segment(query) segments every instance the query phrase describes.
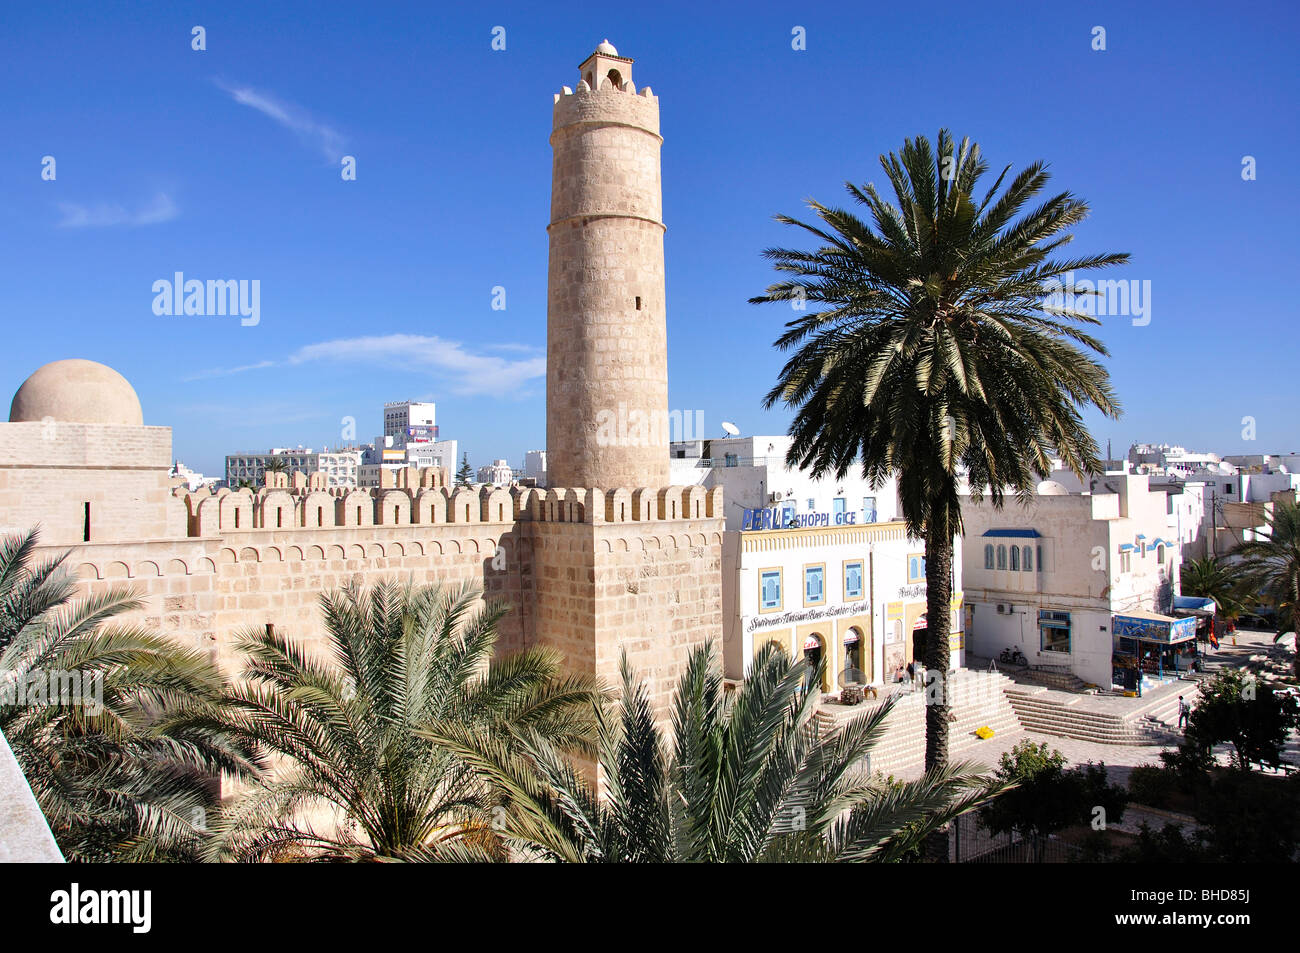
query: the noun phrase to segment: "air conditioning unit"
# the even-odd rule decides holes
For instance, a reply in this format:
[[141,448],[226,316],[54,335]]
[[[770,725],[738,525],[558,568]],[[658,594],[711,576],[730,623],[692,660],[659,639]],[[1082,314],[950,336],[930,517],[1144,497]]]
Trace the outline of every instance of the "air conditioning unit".
[[1005,604],[997,604],[996,608],[997,614],[1005,614],[1010,611],[1010,607]]
[[771,492],[769,495],[769,503],[774,503],[779,502],[781,498],[779,492]]

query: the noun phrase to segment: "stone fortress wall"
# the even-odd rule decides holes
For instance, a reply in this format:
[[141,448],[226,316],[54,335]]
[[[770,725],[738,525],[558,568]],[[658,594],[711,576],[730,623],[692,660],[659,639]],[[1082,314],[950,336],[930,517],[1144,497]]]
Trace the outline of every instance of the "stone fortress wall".
[[[42,556],[68,551],[67,565],[76,572],[83,596],[129,584],[146,604],[133,619],[210,652],[228,669],[237,664],[231,648],[237,632],[269,625],[311,643],[324,634],[319,593],[352,582],[369,585],[384,579],[455,585],[468,581],[511,608],[503,621],[500,647],[504,652],[535,644],[551,644],[563,653],[570,668],[616,679],[619,650],[627,638],[629,655],[660,694],[667,689],[674,647],[706,637],[701,627],[720,630],[721,491],[692,487],[598,490],[450,487],[443,469],[400,471],[390,487],[325,490],[325,474],[267,474],[265,488],[189,492],[182,486],[170,487],[162,501],[132,492],[137,484],[169,483],[165,468],[121,474],[93,467],[92,532],[87,543],[75,521],[52,522],[70,488],[78,485],[75,469],[12,467],[0,461],[0,525],[11,531],[42,523]],[[98,504],[123,479],[123,506]],[[0,423],[0,442],[19,425]],[[707,590],[712,613],[695,605]],[[71,493],[79,513],[85,489]],[[63,439],[76,442],[80,429],[70,428]],[[163,525],[172,532],[140,533]],[[169,428],[141,428],[168,436]]]
[[263,488],[190,493],[170,479],[171,429],[145,426],[139,400],[126,378],[100,363],[75,359],[45,364],[18,389],[7,424],[0,424],[0,528],[18,532],[40,523],[44,553],[67,551],[84,595],[128,583],[142,595],[141,622],[210,652],[226,668],[234,667],[233,638],[240,630],[269,626],[312,644],[324,633],[319,594],[351,582],[473,583],[512,609],[503,620],[500,650],[547,644],[562,652],[568,667],[617,684],[620,657],[626,652],[663,715],[690,646],[722,639],[722,490],[669,485],[667,432],[611,443],[596,432],[601,411],[667,420],[667,365],[658,101],[647,88],[636,94],[629,60],[605,41],[581,64],[579,88],[556,96],[548,290],[547,417],[549,479],[555,490],[450,487],[443,468],[386,473],[377,489],[327,488],[324,474],[268,474]]

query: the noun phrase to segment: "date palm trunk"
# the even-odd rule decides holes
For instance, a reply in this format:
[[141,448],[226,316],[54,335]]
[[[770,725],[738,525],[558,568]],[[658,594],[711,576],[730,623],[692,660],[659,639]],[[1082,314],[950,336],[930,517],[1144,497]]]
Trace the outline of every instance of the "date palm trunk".
[[[945,508],[938,507],[927,524],[925,539],[927,597],[927,627],[924,653],[926,694],[925,703],[926,746],[925,765],[927,771],[946,766],[949,759],[949,718],[950,714],[949,673],[951,655],[950,640],[950,621],[952,586],[953,544],[952,522]],[[948,862],[948,833],[946,829],[929,836],[925,846],[925,858],[932,862]]]

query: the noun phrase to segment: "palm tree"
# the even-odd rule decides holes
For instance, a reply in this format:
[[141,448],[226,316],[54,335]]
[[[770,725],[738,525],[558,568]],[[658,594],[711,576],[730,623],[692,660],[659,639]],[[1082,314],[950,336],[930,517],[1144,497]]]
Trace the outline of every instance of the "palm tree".
[[570,862],[616,862],[891,861],[913,853],[926,835],[1003,790],[964,765],[931,770],[918,781],[896,784],[870,776],[861,768],[892,706],[888,703],[820,737],[813,721],[816,693],[804,692],[806,664],[793,664],[783,650],[771,644],[761,649],[741,690],[726,695],[709,646],[695,649],[679,682],[672,715],[671,743],[657,724],[648,694],[623,658],[621,703],[598,717],[599,765],[604,791],[600,797],[559,750],[535,731],[515,728],[510,737],[491,736],[452,724],[438,739],[473,764],[503,793],[507,810],[503,831],[525,857]]
[[0,539],[0,725],[66,858],[86,861],[195,859],[223,771],[234,777],[247,776],[254,766],[232,736],[195,723],[208,720],[223,683],[209,658],[136,626],[105,624],[118,615],[144,607],[129,589],[119,588],[74,603],[75,581],[63,565],[67,553],[32,564],[40,535],[34,530]]
[[1241,558],[1240,567],[1244,579],[1256,589],[1259,601],[1273,604],[1277,609],[1275,642],[1288,632],[1295,633],[1293,664],[1296,676],[1300,678],[1300,503],[1279,500],[1275,503],[1266,528],[1259,533],[1258,538],[1238,544],[1230,554]]
[[1182,563],[1180,574],[1181,589],[1184,595],[1195,596],[1212,599],[1216,604],[1218,613],[1229,621],[1234,621],[1249,609],[1251,598],[1240,577],[1239,572],[1222,557],[1207,557]]
[[[263,483],[267,482],[266,477],[271,474],[283,474],[288,473],[289,469],[287,460],[283,457],[279,456],[272,456],[266,460],[262,468],[262,479]],[[250,484],[251,488],[256,489],[258,488]]]
[[[1008,492],[1027,499],[1050,472],[1054,455],[1080,476],[1101,470],[1097,445],[1082,423],[1079,408],[1090,405],[1113,418],[1120,412],[1106,370],[1088,352],[1107,354],[1101,342],[1074,325],[1100,323],[1073,305],[1075,294],[1090,304],[1096,290],[1076,284],[1075,273],[1128,262],[1124,253],[1058,259],[1050,257],[1074,237],[1067,231],[1087,217],[1087,203],[1064,191],[1024,211],[1049,181],[1043,163],[1035,162],[1013,177],[1003,191],[1009,165],[978,201],[975,187],[988,168],[977,145],[940,130],[936,152],[925,137],[905,141],[900,153],[879,158],[897,204],[882,198],[873,185],[845,185],[855,202],[868,208],[870,220],[810,200],[820,225],[778,215],[778,221],[805,230],[823,244],[812,251],[773,247],[763,254],[788,276],[751,302],[791,302],[797,313],[775,345],[793,352],[765,401],[795,407],[789,464],[842,479],[854,465],[877,487],[895,473],[908,532],[925,540],[928,626],[924,660],[937,703],[926,706],[926,767],[941,770],[948,755],[947,673],[951,656],[949,624],[953,539],[962,529],[959,486],[964,475],[975,498],[987,492],[996,507]],[[823,310],[803,313],[806,301],[826,304]]]
[[532,649],[502,658],[492,658],[503,607],[492,605],[474,612],[479,593],[470,585],[452,589],[382,583],[367,590],[352,586],[321,596],[326,632],[322,652],[314,652],[270,629],[248,631],[239,642],[247,660],[243,680],[229,694],[222,721],[251,741],[275,767],[255,786],[233,801],[214,824],[207,855],[214,859],[258,860],[277,859],[365,860],[499,859],[503,856],[493,824],[501,810],[489,788],[451,752],[415,730],[441,731],[448,722],[496,735],[525,729],[560,749],[590,753],[595,735],[590,710],[598,695],[590,678],[560,675],[560,656],[548,650]]

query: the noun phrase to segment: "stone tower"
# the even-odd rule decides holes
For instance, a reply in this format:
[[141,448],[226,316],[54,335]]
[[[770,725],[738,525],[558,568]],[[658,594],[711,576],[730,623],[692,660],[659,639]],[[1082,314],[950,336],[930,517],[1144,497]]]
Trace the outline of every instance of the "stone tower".
[[560,487],[662,487],[669,483],[666,327],[658,101],[647,86],[638,95],[632,81],[632,59],[622,57],[606,39],[581,65],[576,94],[567,87],[554,100],[552,136],[553,166],[551,217],[549,228],[547,412],[548,484]]

